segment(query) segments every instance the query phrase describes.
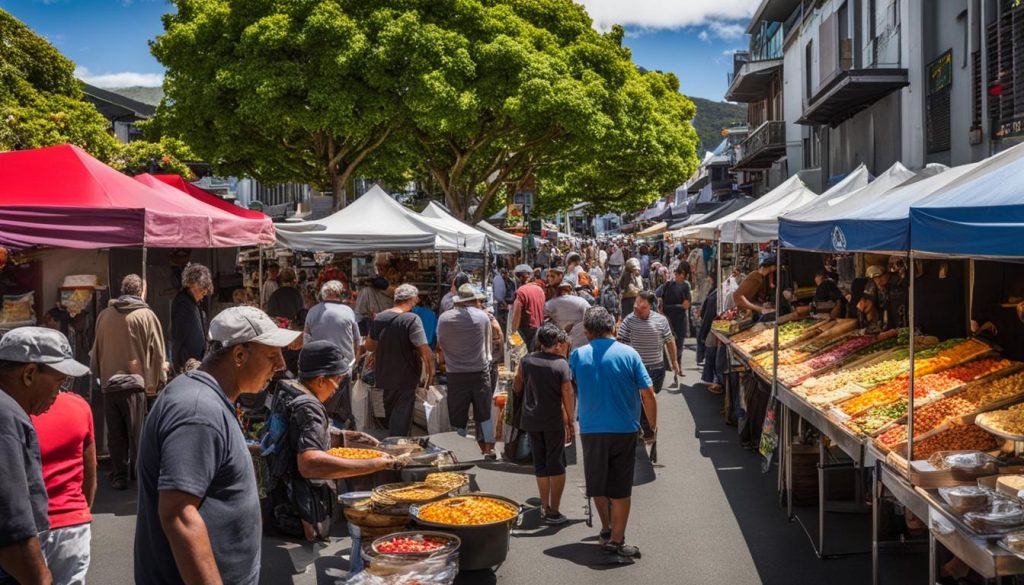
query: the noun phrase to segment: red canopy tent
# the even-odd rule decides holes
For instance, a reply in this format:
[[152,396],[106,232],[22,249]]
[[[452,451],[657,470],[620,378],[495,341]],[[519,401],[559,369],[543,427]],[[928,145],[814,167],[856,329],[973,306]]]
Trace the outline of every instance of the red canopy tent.
[[[273,245],[275,241],[275,232],[271,219],[262,213],[246,210],[229,203],[194,186],[177,176],[141,174],[133,178],[158,192],[165,198],[195,209],[195,213],[201,213],[209,216],[211,221],[211,246],[216,248],[255,245]],[[174,177],[187,187],[177,188],[161,177]],[[195,192],[186,188],[191,187]]]
[[171,198],[109,167],[74,145],[62,145],[46,148],[0,153],[0,244],[16,248],[40,246],[92,249],[112,247],[208,248],[213,246],[211,214],[187,198]]

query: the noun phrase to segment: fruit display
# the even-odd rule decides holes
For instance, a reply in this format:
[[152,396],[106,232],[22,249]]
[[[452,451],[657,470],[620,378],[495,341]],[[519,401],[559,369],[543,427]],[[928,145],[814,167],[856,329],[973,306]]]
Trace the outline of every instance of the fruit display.
[[[873,389],[847,401],[842,403],[839,407],[842,412],[850,416],[854,416],[874,407],[886,405],[909,396],[909,378],[901,377]],[[933,397],[937,394],[948,391],[961,385],[960,381],[945,376],[940,374],[926,376],[916,379],[914,392],[915,400]]]
[[508,503],[495,499],[479,496],[463,496],[439,501],[424,506],[419,509],[418,517],[422,520],[433,523],[456,526],[480,525],[504,521],[515,517],[519,512],[515,507]]
[[386,554],[410,554],[427,553],[439,550],[445,547],[450,541],[439,537],[421,536],[417,537],[413,536],[404,537],[400,536],[391,538],[375,543],[375,548],[378,552]]
[[918,460],[926,460],[934,453],[938,451],[958,451],[967,450],[988,451],[998,447],[999,443],[994,436],[974,425],[955,425],[947,430],[943,431],[914,444],[913,459]]
[[328,454],[337,457],[345,459],[366,460],[378,458],[384,456],[383,452],[371,449],[349,448],[332,448],[327,451]]
[[820,370],[848,357],[856,352],[873,344],[877,339],[873,336],[855,336],[837,345],[823,353],[814,357],[806,362],[812,371]]
[[[944,398],[919,409],[915,409],[914,418],[914,432],[916,437],[932,431],[949,421],[971,413],[975,411],[975,405],[956,396]],[[907,426],[901,423],[890,428],[878,438],[879,442],[889,448],[906,441],[907,433]],[[907,410],[904,405],[904,415]]]
[[991,350],[987,344],[977,339],[969,339],[965,341],[961,341],[952,347],[939,351],[932,356],[919,361],[915,360],[915,374],[925,375],[943,370],[979,356]]
[[854,431],[864,434],[873,434],[888,424],[906,415],[908,406],[907,401],[901,400],[892,404],[873,408],[866,413],[858,417],[847,422],[846,425]]
[[971,401],[979,408],[1005,400],[1024,393],[1024,371],[1015,374],[978,385],[967,389],[959,395],[962,399]]
[[1008,435],[1024,435],[1024,404],[1019,404],[1005,409],[984,413],[977,417],[977,422],[995,431]]

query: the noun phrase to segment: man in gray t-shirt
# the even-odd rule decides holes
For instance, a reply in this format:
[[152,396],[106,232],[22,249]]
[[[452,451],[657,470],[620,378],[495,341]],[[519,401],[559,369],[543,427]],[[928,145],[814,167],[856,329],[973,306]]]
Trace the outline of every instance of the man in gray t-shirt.
[[573,285],[563,280],[559,287],[559,296],[553,298],[545,303],[545,314],[561,329],[569,333],[571,344],[571,349],[574,350],[587,344],[588,340],[583,325],[584,316],[590,305],[586,300],[572,293]]
[[339,281],[333,280],[325,283],[321,288],[321,302],[310,309],[305,321],[305,342],[327,341],[340,348],[343,359],[343,378],[336,391],[325,406],[330,416],[349,428],[354,428],[354,418],[352,414],[350,389],[352,368],[359,358],[362,342],[355,313],[350,307],[342,302],[345,286]]
[[491,420],[491,403],[492,397],[490,381],[491,341],[491,322],[486,312],[472,305],[486,297],[474,289],[471,284],[464,284],[458,290],[454,308],[442,314],[438,321],[437,334],[438,353],[447,374],[448,388],[448,406],[451,425],[464,435],[468,430],[468,413],[471,405],[477,429],[477,441],[483,454],[488,458],[494,458],[494,426]]
[[162,392],[143,428],[138,466],[139,494],[134,553],[134,575],[137,585],[217,582],[244,585],[256,585],[260,576],[261,514],[252,460],[233,406],[240,393],[259,393],[285,365],[281,350],[295,341],[301,332],[280,329],[266,313],[252,307],[232,307],[219,314],[210,324],[209,334],[214,344],[200,368],[174,379]]

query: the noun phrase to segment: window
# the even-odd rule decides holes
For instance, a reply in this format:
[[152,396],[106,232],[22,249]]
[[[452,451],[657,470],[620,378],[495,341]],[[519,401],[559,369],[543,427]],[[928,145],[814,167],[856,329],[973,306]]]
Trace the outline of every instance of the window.
[[929,65],[928,95],[926,99],[926,136],[928,153],[944,152],[951,148],[951,90],[953,70],[952,61],[952,52],[950,48]]
[[805,85],[805,95],[808,100],[812,97],[813,83],[812,84],[813,61],[813,39],[807,43],[805,50],[805,65],[804,69]]

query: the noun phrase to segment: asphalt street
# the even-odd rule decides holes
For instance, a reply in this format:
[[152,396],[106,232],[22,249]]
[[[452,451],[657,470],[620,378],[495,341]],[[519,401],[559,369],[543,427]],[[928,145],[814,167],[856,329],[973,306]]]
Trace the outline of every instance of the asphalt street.
[[[817,559],[807,535],[797,522],[789,522],[778,501],[775,470],[762,474],[759,457],[741,447],[734,428],[725,425],[719,413],[723,400],[699,386],[693,351],[687,351],[684,361],[685,374],[675,386],[670,375],[660,396],[657,480],[635,489],[627,540],[641,548],[642,558],[626,565],[601,552],[595,542],[598,529],[585,526],[582,466],[570,466],[562,510],[572,522],[562,527],[540,526],[538,513],[528,512],[521,528],[515,532],[507,561],[494,573],[487,572],[460,576],[459,584],[562,583],[602,585],[623,583],[727,585],[768,584],[869,584],[871,557],[865,554],[826,560]],[[135,499],[134,492],[113,492],[102,481],[95,508],[90,582],[102,584],[131,583]],[[321,551],[271,538],[264,538],[261,583],[316,585],[343,583],[347,574],[350,539],[341,536]],[[530,468],[482,460],[474,470],[479,488],[525,502],[535,497],[535,484]],[[840,533],[828,543],[836,551],[867,552],[869,515],[856,513],[830,519],[829,533]],[[924,582],[904,579],[909,575],[928,574],[919,554],[900,553],[893,559],[883,558],[883,569],[899,576],[898,582]],[[458,449],[467,461],[475,450],[475,443],[468,439]],[[801,509],[801,517],[816,526],[813,508]],[[703,455],[694,432],[699,428],[704,439]],[[914,560],[912,573],[903,570],[908,560]]]

